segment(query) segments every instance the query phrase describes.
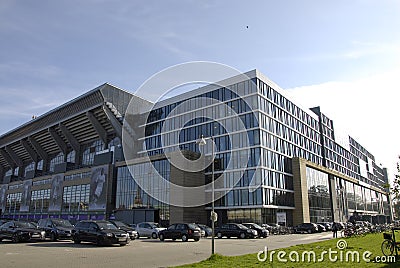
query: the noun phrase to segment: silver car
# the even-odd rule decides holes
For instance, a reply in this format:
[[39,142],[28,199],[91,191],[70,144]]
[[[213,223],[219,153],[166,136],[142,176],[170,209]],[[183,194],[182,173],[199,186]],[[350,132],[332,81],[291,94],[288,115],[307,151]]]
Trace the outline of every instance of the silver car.
[[158,234],[161,230],[165,230],[167,228],[164,228],[160,227],[158,223],[150,222],[141,222],[143,223],[138,223],[136,226],[136,230],[138,234],[137,237],[143,237],[154,238],[154,239],[158,238]]

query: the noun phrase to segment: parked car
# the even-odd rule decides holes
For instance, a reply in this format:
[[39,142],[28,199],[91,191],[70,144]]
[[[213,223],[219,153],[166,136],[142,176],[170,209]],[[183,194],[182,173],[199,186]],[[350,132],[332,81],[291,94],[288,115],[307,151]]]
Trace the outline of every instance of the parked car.
[[143,223],[138,223],[137,226],[136,230],[138,234],[137,236],[139,237],[143,237],[154,238],[154,239],[158,238],[158,236],[159,232],[166,229],[167,228],[164,228],[160,227],[158,223],[150,222],[141,222]]
[[316,224],[318,229],[318,232],[326,232],[326,229],[324,225],[320,224]]
[[40,241],[45,239],[45,232],[38,230],[35,226],[28,222],[16,221],[9,221],[0,226],[0,242],[4,239],[8,239],[14,242],[28,241],[35,240]]
[[112,220],[109,221],[114,224],[117,228],[126,232],[127,232],[131,240],[135,240],[137,238],[138,234],[136,230],[134,228],[130,227],[126,224],[120,221]]
[[331,231],[332,229],[332,223],[326,222],[320,222],[316,224],[321,224],[325,227],[326,231]]
[[312,223],[303,223],[294,227],[295,232],[298,233],[314,233],[318,232],[318,226],[316,224]]
[[245,226],[241,224],[233,223],[227,223],[229,224],[224,224],[217,228],[215,232],[217,237],[220,238],[224,237],[224,236],[228,238],[233,237],[242,238],[253,238],[257,236],[257,231],[255,230],[250,229]]
[[78,244],[82,241],[95,243],[100,246],[103,245],[119,244],[120,246],[124,246],[129,243],[129,238],[127,233],[119,229],[112,223],[108,221],[79,221],[75,226],[72,236],[74,243]]
[[199,225],[195,223],[190,223],[193,224],[195,226],[200,233],[201,237],[205,237],[205,232]]
[[266,228],[262,227],[255,223],[243,223],[243,225],[249,228],[257,231],[257,237],[261,238],[265,238],[269,236],[269,232]]
[[277,235],[280,234],[280,229],[281,231],[282,226],[278,225],[280,224],[274,223],[270,223],[268,224],[264,224],[263,227],[267,229],[270,233],[271,234]]
[[338,230],[338,231],[342,230],[346,228],[346,223],[340,222],[336,222],[336,223]]
[[262,227],[269,231],[270,235],[272,232],[271,233],[272,230],[273,228],[274,227],[268,224],[262,224],[261,227]]
[[72,231],[74,227],[68,220],[53,218],[49,218],[47,219],[43,219],[39,220],[38,225],[38,229],[39,229],[45,232],[45,236],[46,238],[50,238],[51,241],[56,241],[60,239],[72,239]]
[[207,237],[212,236],[212,228],[206,225],[200,224],[196,224],[205,232],[204,237]]
[[171,239],[173,240],[180,239],[184,242],[188,241],[188,239],[194,239],[194,241],[199,241],[201,237],[201,235],[200,228],[195,225],[196,224],[186,223],[177,223],[171,225],[166,229],[160,231],[158,235],[160,240],[160,241],[164,241],[166,239]]

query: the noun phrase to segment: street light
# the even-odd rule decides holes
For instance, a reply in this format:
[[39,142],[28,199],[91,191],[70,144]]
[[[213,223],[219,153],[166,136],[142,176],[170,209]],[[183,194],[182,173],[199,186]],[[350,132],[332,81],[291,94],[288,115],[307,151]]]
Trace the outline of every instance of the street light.
[[217,216],[215,212],[214,205],[214,161],[215,147],[214,138],[213,136],[206,138],[202,135],[201,139],[197,142],[199,146],[203,146],[207,144],[206,140],[209,139],[212,141],[212,177],[211,181],[212,187],[212,203],[211,218],[211,222],[212,236],[211,234],[212,241],[211,250],[211,254],[214,255],[215,251],[214,235],[215,233],[215,221],[217,220]]

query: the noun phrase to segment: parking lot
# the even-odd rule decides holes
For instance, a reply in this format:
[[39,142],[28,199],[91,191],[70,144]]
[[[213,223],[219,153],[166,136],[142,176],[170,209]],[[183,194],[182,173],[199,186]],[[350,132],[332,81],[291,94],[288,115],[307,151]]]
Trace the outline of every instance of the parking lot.
[[[1,267],[80,267],[108,267],[112,266],[129,267],[165,267],[196,262],[203,260],[210,256],[211,238],[206,239],[201,239],[198,243],[191,240],[189,242],[173,241],[168,241],[162,242],[155,239],[143,239],[135,240],[125,247],[115,246],[99,247],[89,243],[84,243],[77,245],[70,241],[65,241],[53,242],[47,241],[32,243],[14,243],[6,241],[0,242],[0,255]],[[297,244],[302,244],[320,241],[329,239],[333,236],[331,232],[308,234],[275,235],[264,239],[239,239],[233,238],[229,239],[225,238],[215,240],[216,252],[223,255],[241,255],[249,253],[255,253],[261,250],[267,245],[269,250],[286,247]]]

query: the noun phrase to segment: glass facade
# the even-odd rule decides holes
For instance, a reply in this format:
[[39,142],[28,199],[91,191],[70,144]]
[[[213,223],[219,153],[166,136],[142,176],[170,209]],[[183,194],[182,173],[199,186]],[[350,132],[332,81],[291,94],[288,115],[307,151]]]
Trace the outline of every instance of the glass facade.
[[94,157],[97,151],[98,152],[104,150],[104,144],[102,141],[98,140],[84,146],[82,158],[82,165],[86,166],[90,166],[93,165]]
[[[217,89],[197,95],[193,99],[199,98],[198,102],[178,101],[152,110],[147,120],[144,143],[142,154],[153,156],[173,151],[177,149],[199,152],[199,148],[196,142],[201,135],[214,137],[215,142],[216,158],[215,173],[217,177],[223,176],[223,185],[218,185],[215,190],[227,194],[215,202],[216,209],[232,209],[246,207],[271,207],[282,209],[287,212],[295,208],[293,183],[292,158],[298,157],[339,172],[355,179],[360,179],[359,157],[354,149],[347,149],[336,142],[332,121],[317,109],[307,112],[297,106],[276,90],[259,78],[253,79]],[[328,174],[322,175],[309,170],[307,179],[309,186],[309,194],[311,222],[333,220],[333,210],[337,209],[348,215],[348,208],[355,207],[359,210],[365,205],[364,211],[372,211],[379,206],[379,202],[372,202],[371,200],[382,198],[382,194],[370,190],[359,185],[353,185],[355,200],[363,199],[365,203],[347,202],[347,197],[352,194],[347,190],[345,181],[340,181],[340,190],[336,196],[336,204],[341,208],[332,208]],[[356,147],[365,154],[366,150],[349,137],[348,148]],[[243,161],[247,162],[245,166],[246,170],[237,183],[234,178],[243,166]],[[241,159],[242,150],[250,150],[250,156],[248,160]],[[209,166],[206,170],[206,183],[211,182],[211,171]],[[261,185],[261,190],[249,191],[252,185]],[[245,131],[239,129],[239,119],[245,127]],[[233,110],[237,114],[230,114],[225,106]],[[248,144],[244,143],[246,139],[250,140]],[[215,103],[210,99],[216,100],[220,103]],[[234,188],[227,192],[226,188]],[[208,117],[212,114],[214,119]],[[234,135],[230,135],[233,129]]]
[[91,184],[84,184],[82,185],[77,185],[64,187],[63,192],[62,210],[63,212],[67,212],[70,214],[79,214],[80,212],[84,212],[88,210],[89,205],[90,185]]
[[307,167],[306,173],[307,179],[307,184],[309,204],[310,217],[310,221],[315,223],[318,222],[333,222],[331,196],[329,184],[328,174],[311,168]]
[[[216,160],[215,171],[216,177],[223,176],[223,185],[216,187],[215,191],[226,195],[216,201],[215,206],[221,209],[231,207],[254,206],[262,207],[263,203],[263,189],[249,190],[249,186],[263,184],[262,171],[257,169],[260,159],[260,135],[257,110],[258,102],[256,80],[249,80],[194,96],[192,102],[187,100],[174,103],[150,111],[146,126],[145,150],[142,152],[148,155],[154,155],[171,152],[177,149],[193,151],[199,153],[199,146],[195,143],[202,135],[206,137],[212,136],[215,142],[215,156]],[[211,179],[211,166],[205,170],[206,179],[205,183],[209,183]],[[235,187],[228,193],[225,189]],[[274,204],[281,201],[274,200]],[[246,170],[242,171],[245,166]]]
[[[169,190],[167,182],[169,181],[170,175],[170,164],[168,160],[159,160],[151,163],[156,169],[159,175],[163,177],[166,181],[164,182],[160,182],[157,175],[148,172],[150,163],[144,163],[131,166],[119,167],[117,171],[116,205],[116,209],[125,210],[123,209],[144,208],[153,208],[159,210],[159,215],[161,220],[169,220],[170,216],[169,205],[161,202],[151,196],[158,196],[164,200],[169,200]],[[147,189],[151,189],[151,193],[147,193],[140,187],[130,173],[137,175],[136,179],[148,184],[145,188]]]
[[52,157],[49,163],[49,170],[50,172],[54,172],[54,169],[57,164],[60,164],[64,162],[64,155],[61,151],[60,153]]
[[48,212],[49,205],[50,199],[50,189],[46,189],[42,190],[36,190],[31,192],[30,212],[37,213],[44,213]]
[[22,194],[22,193],[18,192],[20,193],[12,193],[7,195],[5,210],[6,213],[15,214],[15,213],[19,212],[21,204]]

